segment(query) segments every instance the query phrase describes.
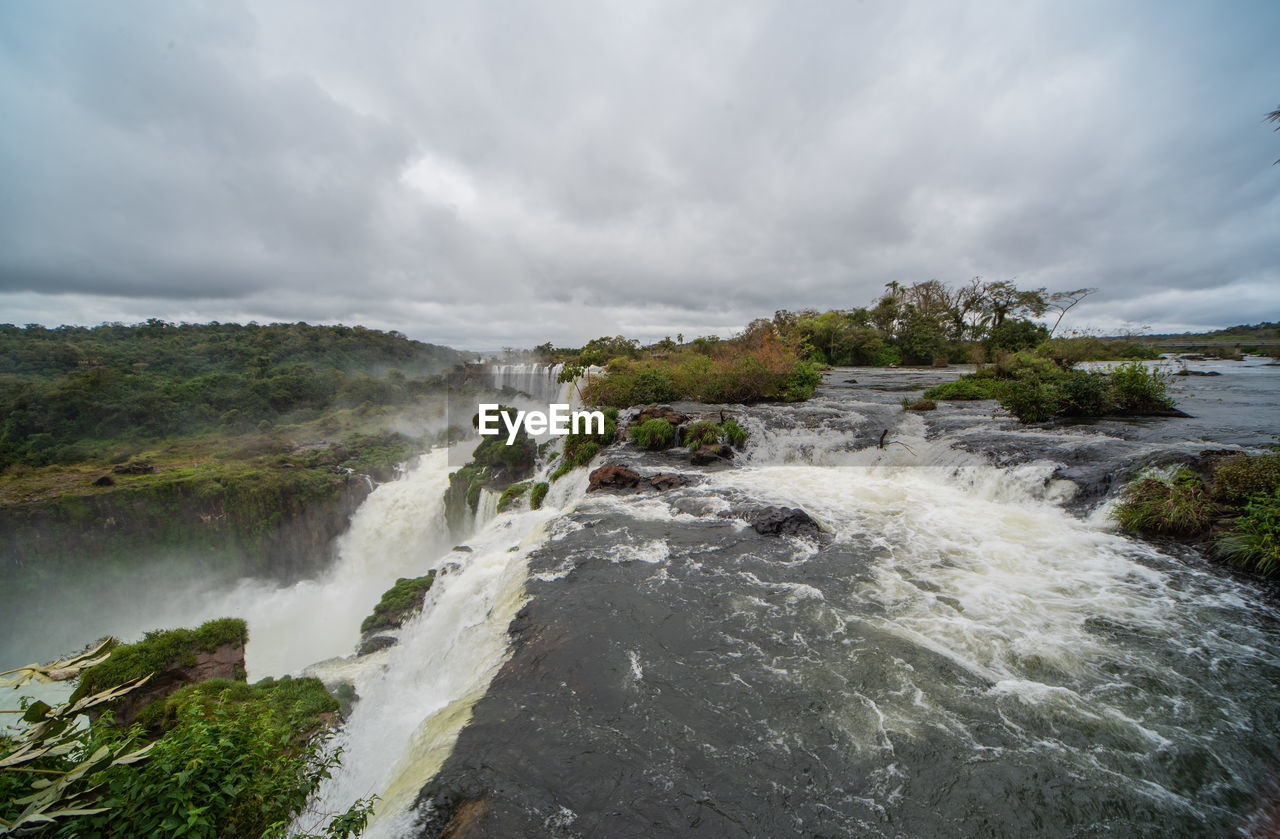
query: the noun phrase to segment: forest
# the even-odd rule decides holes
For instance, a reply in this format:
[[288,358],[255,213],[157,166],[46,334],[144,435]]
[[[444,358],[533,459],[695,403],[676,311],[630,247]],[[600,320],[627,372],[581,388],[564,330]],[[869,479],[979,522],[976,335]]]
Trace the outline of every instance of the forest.
[[80,462],[119,445],[137,444],[178,435],[264,431],[281,422],[306,422],[334,409],[408,405],[444,383],[440,373],[473,355],[409,339],[402,334],[356,327],[297,324],[175,324],[153,319],[138,325],[106,324],[95,327],[0,326],[0,470],[18,463],[33,467]]

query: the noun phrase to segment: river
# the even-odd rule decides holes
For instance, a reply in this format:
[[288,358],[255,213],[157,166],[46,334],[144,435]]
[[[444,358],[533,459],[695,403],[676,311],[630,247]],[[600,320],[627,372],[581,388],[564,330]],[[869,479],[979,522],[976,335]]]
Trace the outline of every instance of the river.
[[[1023,428],[985,403],[953,403],[927,415],[903,412],[899,400],[962,370],[833,370],[808,404],[729,407],[752,435],[747,451],[729,467],[694,469],[677,453],[643,453],[623,443],[600,456],[646,473],[680,470],[696,482],[661,494],[618,495],[557,486],[559,515],[520,524],[529,514],[499,516],[491,526],[512,529],[505,577],[469,559],[501,589],[464,587],[467,566],[436,593],[446,603],[455,591],[480,601],[512,641],[497,657],[463,645],[472,667],[465,710],[417,695],[452,667],[407,651],[380,676],[399,687],[355,709],[348,748],[393,717],[434,720],[409,731],[436,731],[441,714],[452,718],[451,749],[413,743],[402,724],[374,750],[384,774],[375,781],[355,763],[342,792],[392,791],[372,835],[559,836],[1220,836],[1242,825],[1280,763],[1280,628],[1272,597],[1186,550],[1168,553],[1115,532],[1106,514],[1108,494],[1138,465],[1212,448],[1269,443],[1280,398],[1277,369],[1257,362],[1193,364],[1222,376],[1176,379],[1177,397],[1194,417]],[[744,519],[769,504],[804,509],[825,528],[816,537],[759,535]],[[453,642],[430,609],[404,633],[435,648]],[[411,807],[403,791],[430,776]]]
[[[1118,534],[1107,513],[1115,492],[1133,470],[1213,448],[1257,447],[1275,440],[1280,368],[1253,361],[1191,363],[1221,376],[1176,378],[1175,396],[1191,417],[1024,427],[988,403],[943,403],[935,413],[904,413],[899,401],[965,370],[830,370],[814,399],[798,405],[725,406],[749,431],[748,445],[730,466],[692,467],[680,452],[648,453],[619,442],[594,462],[626,463],[643,473],[680,472],[691,484],[656,494],[586,493],[586,469],[556,482],[542,510],[498,513],[489,502],[462,546],[442,530],[439,498],[450,466],[441,450],[426,456],[404,479],[377,488],[357,513],[327,576],[284,588],[252,582],[199,599],[194,591],[167,602],[188,615],[247,614],[251,676],[303,671],[354,684],[360,697],[338,738],[345,760],[316,805],[332,812],[367,794],[382,797],[370,836],[732,837],[777,836],[1205,836],[1241,831],[1280,767],[1280,627],[1273,593],[1185,548],[1156,546]],[[424,573],[441,569],[422,614],[405,625],[395,647],[353,658],[359,620],[396,576]],[[747,522],[769,505],[804,509],[822,531],[789,536],[763,536]],[[555,391],[554,376],[521,367],[502,376]],[[131,625],[157,616],[138,613],[115,619]]]

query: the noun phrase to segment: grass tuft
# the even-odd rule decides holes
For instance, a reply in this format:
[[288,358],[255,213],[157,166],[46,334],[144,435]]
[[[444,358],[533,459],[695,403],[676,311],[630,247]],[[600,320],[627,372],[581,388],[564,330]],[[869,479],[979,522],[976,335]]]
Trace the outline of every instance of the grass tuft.
[[1148,476],[1132,482],[1124,489],[1114,515],[1124,529],[1137,533],[1186,536],[1201,534],[1208,530],[1221,509],[1211,498],[1200,478],[1185,467],[1179,467],[1168,480]]

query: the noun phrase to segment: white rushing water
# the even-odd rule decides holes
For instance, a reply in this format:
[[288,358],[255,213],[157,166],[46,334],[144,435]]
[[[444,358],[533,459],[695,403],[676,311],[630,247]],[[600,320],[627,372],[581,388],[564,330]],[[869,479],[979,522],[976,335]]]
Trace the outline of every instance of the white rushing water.
[[562,364],[527,363],[491,365],[490,370],[491,385],[496,391],[508,387],[528,395],[536,402],[549,404],[555,402],[567,402],[571,384],[558,382],[559,374],[563,368]]
[[246,665],[250,679],[294,673],[315,662],[351,652],[359,637],[359,624],[398,577],[424,575],[449,541],[443,522],[443,494],[448,485],[447,450],[439,448],[427,453],[402,478],[377,487],[354,513],[349,530],[337,539],[338,560],[320,579],[302,581],[285,588],[265,588],[260,582],[249,580],[218,598],[217,613],[244,616],[248,622],[251,641],[246,650]]
[[402,626],[397,645],[369,656],[324,662],[310,671],[327,681],[352,682],[360,698],[336,743],[344,750],[341,769],[321,790],[315,808],[338,812],[356,799],[376,794],[380,797],[367,837],[398,836],[406,826],[406,808],[439,768],[469,717],[471,705],[481,696],[505,658],[508,642],[506,631],[522,602],[529,553],[545,539],[545,524],[561,512],[548,504],[541,511],[508,512],[499,517],[491,510],[476,520],[483,525],[467,542],[467,550],[453,550],[433,564],[442,569],[419,616]]

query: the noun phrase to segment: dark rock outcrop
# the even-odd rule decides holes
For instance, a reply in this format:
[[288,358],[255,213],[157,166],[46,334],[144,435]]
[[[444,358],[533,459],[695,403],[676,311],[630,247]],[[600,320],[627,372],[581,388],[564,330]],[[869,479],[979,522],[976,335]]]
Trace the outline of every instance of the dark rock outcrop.
[[689,481],[686,477],[673,473],[659,473],[648,478],[649,485],[658,491],[663,491],[688,485]]
[[634,470],[622,464],[605,464],[590,473],[587,492],[593,492],[603,490],[626,490],[635,489],[645,480]]
[[766,536],[797,536],[816,537],[821,531],[820,525],[801,509],[776,506],[771,506],[747,513],[746,519],[757,533]]
[[373,634],[362,639],[357,651],[357,656],[364,656],[393,646],[399,642],[395,637],[383,634]]
[[638,424],[654,419],[663,419],[677,427],[685,424],[690,421],[689,415],[673,410],[670,406],[661,405],[645,407],[640,411],[632,422]]
[[717,462],[731,460],[734,454],[732,446],[721,443],[712,445],[704,444],[691,454],[690,461],[693,465],[706,465]]
[[662,491],[686,485],[690,482],[686,476],[670,473],[662,473],[647,477],[643,476],[624,464],[605,464],[592,472],[589,477],[588,492],[608,490],[621,492],[650,490]]
[[279,496],[263,504],[263,511],[228,504],[225,499],[204,497],[194,483],[173,482],[138,491],[119,485],[80,495],[67,494],[48,500],[0,507],[0,569],[40,569],[39,574],[98,573],[104,564],[116,569],[141,568],[158,553],[190,557],[193,563],[225,573],[228,577],[255,576],[286,582],[316,575],[331,563],[334,539],[347,529],[351,516],[373,489],[363,475],[332,475],[324,492],[307,496],[290,485],[281,483]]

